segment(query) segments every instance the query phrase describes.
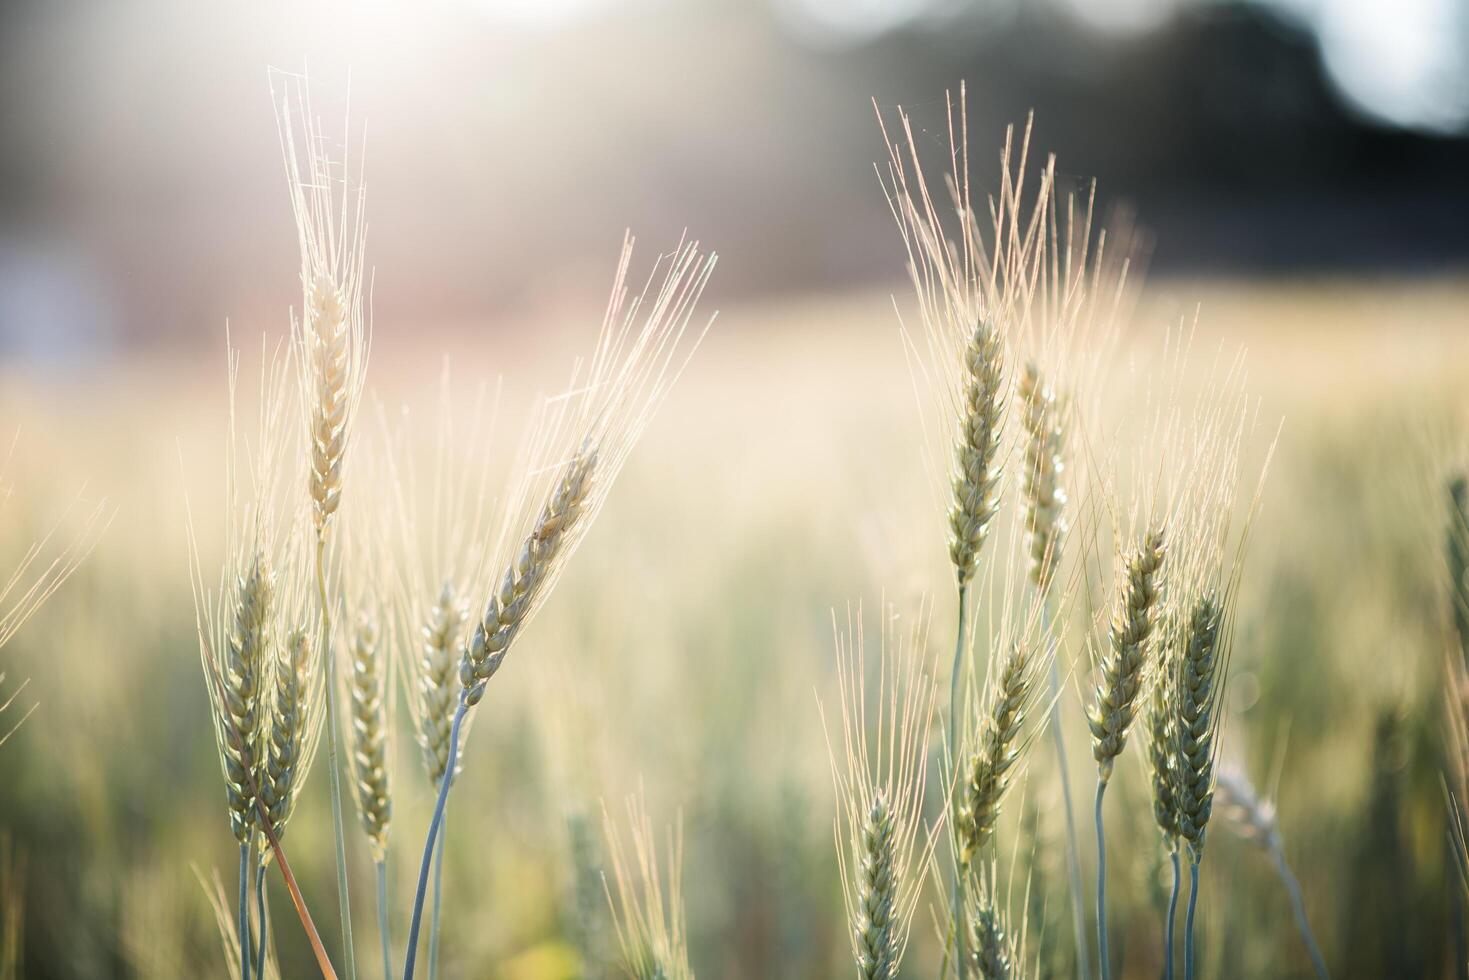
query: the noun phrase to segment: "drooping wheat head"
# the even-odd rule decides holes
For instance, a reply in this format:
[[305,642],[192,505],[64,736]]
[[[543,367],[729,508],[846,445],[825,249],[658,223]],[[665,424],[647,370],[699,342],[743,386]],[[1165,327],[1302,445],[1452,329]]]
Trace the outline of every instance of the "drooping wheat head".
[[1035,707],[1045,662],[1036,645],[1028,640],[1016,638],[1012,640],[998,670],[987,686],[985,705],[973,748],[962,771],[965,782],[959,797],[959,809],[955,821],[961,864],[967,867],[975,855],[993,836],[1003,801],[1019,769],[1023,750],[1029,745],[1028,720]]
[[1110,778],[1116,758],[1121,753],[1136,712],[1139,694],[1147,677],[1149,645],[1155,622],[1155,612],[1162,586],[1162,572],[1165,555],[1164,533],[1161,528],[1154,528],[1145,533],[1142,541],[1121,562],[1107,644],[1101,663],[1099,680],[1087,716],[1093,740],[1093,753],[1099,767],[1099,777],[1104,782]]
[[928,611],[922,607],[911,626],[902,622],[891,608],[884,606],[875,693],[869,691],[862,611],[849,609],[844,629],[836,624],[837,680],[842,716],[840,750],[827,733],[839,810],[835,820],[835,834],[852,950],[859,977],[894,978],[905,949],[915,907],[937,835],[924,825],[922,808],[927,778],[926,742],[936,705],[937,689],[926,650]]
[[505,519],[487,567],[502,570],[461,658],[459,673],[464,705],[476,705],[522,629],[532,619],[594,519],[633,447],[703,335],[689,331],[695,307],[715,263],[700,253],[696,243],[682,244],[670,257],[657,263],[648,283],[663,275],[657,287],[630,301],[626,281],[633,241],[626,239],[596,348],[586,363],[577,363],[565,393],[543,403],[520,452],[519,478],[508,495]]
[[392,813],[390,744],[391,722],[392,671],[389,665],[389,647],[380,635],[377,623],[369,612],[363,611],[359,616],[350,640],[349,673],[352,783],[362,827],[367,836],[374,861],[381,862],[386,854]]
[[665,892],[652,826],[640,795],[627,800],[627,817],[630,829],[631,854],[625,850],[622,837],[604,806],[604,824],[613,871],[614,893],[612,885],[605,886],[622,957],[622,966],[629,980],[694,980],[688,959],[686,922],[682,890],[683,841],[681,820],[669,829],[666,850],[667,887]]

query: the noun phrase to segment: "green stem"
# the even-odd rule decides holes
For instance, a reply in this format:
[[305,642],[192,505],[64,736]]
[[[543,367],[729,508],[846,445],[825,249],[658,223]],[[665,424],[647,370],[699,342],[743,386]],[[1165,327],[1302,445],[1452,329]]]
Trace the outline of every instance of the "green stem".
[[378,924],[379,928],[385,980],[392,980],[387,889],[386,855],[380,860],[375,861],[377,886]]
[[[1066,832],[1066,855],[1070,885],[1077,973],[1079,980],[1089,980],[1089,955],[1085,932],[1085,913],[1076,824],[1068,770],[1063,721],[1061,717],[1061,683],[1056,654],[1052,653],[1050,668],[1050,683],[1052,703],[1050,725],[1062,792]],[[1042,600],[1042,635],[1049,637],[1050,619],[1050,598],[1048,593]]]
[[[948,752],[952,787],[950,803],[950,814],[957,814],[961,789],[959,775],[960,728],[959,724],[962,681],[964,662],[967,587],[961,585],[958,590],[958,627],[951,675],[950,712],[948,722]],[[965,883],[959,855],[959,844],[956,827],[951,816],[951,838],[954,854],[951,896],[956,972],[959,980],[965,980],[967,975],[966,932],[964,925]]]
[[249,871],[249,855],[250,847],[248,841],[240,843],[239,876],[239,911],[238,934],[240,950],[241,972],[242,980],[251,980],[250,959],[251,945],[249,923],[248,889]]
[[428,980],[436,980],[441,917],[442,873],[447,834],[447,808],[441,816],[440,834],[436,846],[437,850],[434,864],[433,899],[430,927],[428,959]]
[[412,980],[415,971],[418,942],[428,879],[435,852],[435,843],[442,825],[448,796],[457,762],[458,743],[461,725],[469,709],[462,694],[451,724],[449,747],[444,775],[440,780],[439,791],[425,843],[407,941],[403,980]]
[[1097,854],[1097,923],[1099,963],[1099,974],[1102,980],[1108,980],[1109,974],[1108,943],[1106,909],[1106,862],[1104,829],[1102,804],[1107,781],[1099,777],[1095,797],[1094,817],[1096,832]]
[[258,949],[256,959],[256,976],[261,980],[265,979],[265,964],[267,944],[268,922],[266,908],[266,864],[262,859],[258,864],[256,881],[257,907],[259,927]]
[[1172,883],[1165,929],[1165,980],[1174,980],[1174,940],[1176,911],[1181,883],[1181,872],[1179,855],[1176,847],[1171,851]]
[[1276,869],[1290,897],[1293,913],[1300,933],[1309,953],[1316,974],[1319,980],[1329,980],[1329,975],[1322,955],[1309,925],[1299,884],[1289,867],[1282,851],[1278,846],[1272,849]]
[[316,581],[321,617],[320,640],[325,672],[325,693],[329,783],[334,832],[339,909],[347,979],[355,980],[355,955],[352,933],[338,754],[338,717],[336,704],[335,657],[331,644],[331,618],[325,571],[325,534],[323,530],[318,534],[315,567]]
[[1191,854],[1190,865],[1190,890],[1185,927],[1185,980],[1193,980],[1194,974],[1194,930],[1195,916],[1199,887],[1199,860]]

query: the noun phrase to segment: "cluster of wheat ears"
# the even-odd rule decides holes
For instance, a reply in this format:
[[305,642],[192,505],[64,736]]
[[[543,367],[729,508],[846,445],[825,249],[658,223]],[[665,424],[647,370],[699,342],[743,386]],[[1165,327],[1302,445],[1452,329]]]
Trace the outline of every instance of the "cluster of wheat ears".
[[[897,977],[922,893],[932,890],[945,976],[1007,978],[1030,973],[1043,944],[1070,944],[1076,974],[1109,977],[1104,794],[1130,742],[1152,788],[1159,847],[1172,863],[1173,894],[1158,929],[1168,976],[1174,971],[1174,921],[1185,858],[1191,879],[1181,960],[1191,978],[1200,864],[1216,792],[1227,792],[1240,827],[1270,853],[1297,900],[1271,810],[1240,777],[1218,775],[1236,601],[1247,532],[1259,493],[1239,498],[1246,440],[1257,424],[1239,357],[1216,357],[1201,381],[1185,370],[1192,346],[1186,326],[1170,333],[1158,377],[1130,379],[1126,423],[1104,433],[1099,404],[1135,286],[1134,246],[1125,229],[1093,226],[1093,194],[1061,194],[1053,160],[1032,165],[1028,130],[1004,141],[1001,184],[993,196],[972,198],[962,93],[950,110],[951,157],[942,192],[932,194],[907,115],[880,174],[906,253],[919,326],[904,330],[946,523],[957,613],[947,705],[927,639],[933,604],[909,619],[883,607],[879,664],[869,672],[859,606],[838,632],[839,736],[827,735],[839,808],[834,827],[855,967],[862,978]],[[343,779],[375,867],[382,971],[392,977],[394,911],[384,867],[393,842],[394,706],[407,704],[435,805],[424,839],[399,972],[410,980],[422,955],[435,976],[445,813],[476,707],[595,519],[628,455],[708,327],[694,312],[715,260],[687,242],[659,260],[640,296],[628,287],[631,243],[625,241],[599,334],[562,389],[534,406],[507,486],[492,494],[484,469],[463,462],[447,411],[433,443],[441,464],[426,495],[413,490],[418,439],[364,417],[370,339],[362,178],[329,154],[300,79],[275,92],[300,254],[301,305],[285,350],[262,358],[258,417],[248,424],[232,413],[223,561],[216,581],[193,562],[201,657],[239,868],[236,902],[218,901],[232,971],[243,980],[279,975],[268,931],[267,872],[275,864],[325,977],[339,975],[289,870],[287,829],[322,741],[331,799],[342,944],[335,962],[355,978]],[[691,976],[680,892],[680,840],[669,837],[666,887],[648,814],[633,801],[631,851],[608,819],[615,886],[606,886],[627,973],[636,978]],[[1019,839],[1007,843],[1002,813],[1038,768],[1052,767],[1065,825],[1070,927],[1048,936],[1024,911]],[[1071,794],[1069,744],[1088,738],[1096,771],[1094,852],[1083,851]],[[236,404],[240,359],[232,352],[227,375]],[[1095,892],[1081,883],[1087,861],[1095,860]]]

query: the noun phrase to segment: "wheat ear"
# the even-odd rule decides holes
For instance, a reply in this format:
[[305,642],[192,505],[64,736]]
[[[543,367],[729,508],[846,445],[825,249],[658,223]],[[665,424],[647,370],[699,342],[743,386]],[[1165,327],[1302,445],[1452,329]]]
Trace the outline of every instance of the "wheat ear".
[[267,558],[258,553],[237,581],[220,692],[224,714],[222,752],[231,830],[237,842],[247,846],[256,820],[253,787],[260,787],[260,777],[265,758],[265,737],[263,693],[263,677],[269,654],[269,633],[274,597],[274,581]]
[[1138,697],[1147,674],[1148,642],[1153,632],[1154,614],[1161,588],[1161,572],[1165,556],[1164,535],[1160,528],[1146,533],[1143,541],[1123,562],[1108,639],[1109,643],[1101,664],[1101,678],[1088,711],[1088,720],[1093,738],[1093,752],[1099,768],[1099,779],[1104,784],[1110,778],[1116,758],[1121,753],[1136,712]]
[[271,705],[269,752],[260,791],[272,829],[279,840],[284,837],[288,820],[293,812],[310,758],[312,718],[317,716],[311,675],[310,640],[305,630],[295,629],[289,632],[282,644],[274,669],[274,695]]
[[896,975],[900,952],[897,916],[897,887],[894,818],[884,792],[880,789],[875,792],[862,825],[854,860],[856,867],[856,915],[852,923],[852,935],[858,974],[865,980],[885,980]]
[[489,680],[499,668],[545,583],[549,581],[564,541],[582,515],[593,484],[598,456],[595,450],[583,447],[566,465],[534,528],[525,539],[515,562],[505,570],[499,589],[492,595],[464,653],[459,672],[463,704],[472,707],[480,701]]
[[1016,385],[1024,434],[1022,495],[1026,510],[1025,523],[1032,581],[1043,594],[1048,590],[1060,551],[1061,540],[1067,530],[1065,512],[1067,497],[1061,481],[1065,466],[1063,453],[1065,434],[1060,406],[1055,392],[1045,383],[1036,364],[1027,361]]
[[1216,732],[1219,724],[1218,693],[1222,686],[1216,685],[1222,658],[1221,632],[1223,612],[1217,595],[1206,593],[1197,599],[1191,612],[1177,677],[1174,734],[1174,791],[1178,835],[1186,842],[1195,862],[1201,857],[1207,825],[1212,811],[1212,791]]
[[350,706],[354,786],[361,822],[375,862],[380,863],[385,859],[392,813],[392,803],[388,753],[389,749],[388,686],[391,675],[384,662],[387,652],[380,640],[378,627],[369,614],[359,616],[350,644]]
[[986,898],[970,916],[971,963],[978,975],[984,980],[1013,980],[1016,976],[1016,957],[1013,941],[1005,927],[1004,921],[992,902]]
[[1009,788],[1024,745],[1024,727],[1038,691],[1038,665],[1040,660],[1029,643],[1012,642],[991,688],[978,735],[978,746],[966,767],[965,782],[955,823],[960,849],[960,865],[967,868],[975,855],[992,837],[1004,797]]
[[452,584],[445,581],[422,626],[417,719],[419,727],[418,735],[430,783],[436,789],[446,770],[449,752],[449,739],[459,688],[456,682],[455,661],[461,642],[463,628],[468,616]]
[[1117,757],[1121,752],[1136,711],[1139,693],[1147,675],[1148,642],[1154,629],[1154,611],[1161,589],[1161,574],[1165,555],[1163,531],[1156,529],[1147,532],[1142,543],[1123,560],[1106,649],[1101,666],[1101,678],[1087,713],[1098,770],[1094,807],[1097,852],[1097,905],[1099,972],[1103,980],[1110,976],[1106,908],[1106,860],[1102,801]]

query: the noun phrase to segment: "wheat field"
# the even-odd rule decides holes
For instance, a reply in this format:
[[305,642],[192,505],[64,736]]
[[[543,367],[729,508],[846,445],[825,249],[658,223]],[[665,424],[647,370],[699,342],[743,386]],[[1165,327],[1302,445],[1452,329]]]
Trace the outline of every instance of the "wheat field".
[[[833,622],[875,613],[885,600],[911,620],[928,601],[930,657],[946,669],[954,612],[943,515],[925,467],[913,379],[893,306],[912,310],[899,268],[891,286],[853,294],[727,305],[648,428],[585,543],[478,708],[445,826],[441,975],[540,978],[604,975],[619,962],[608,894],[618,895],[603,818],[625,836],[627,797],[641,793],[659,866],[670,828],[680,828],[688,965],[701,977],[843,976],[853,968],[832,826],[840,816],[822,719],[840,699]],[[1120,335],[1108,388],[1160,367],[1163,336],[1198,310],[1197,350],[1247,350],[1248,388],[1263,419],[1240,453],[1256,469],[1280,431],[1239,585],[1221,755],[1274,799],[1276,828],[1333,976],[1450,976],[1464,936],[1445,811],[1441,664],[1453,641],[1443,548],[1447,476],[1461,460],[1469,284],[1451,279],[1286,283],[1169,279],[1150,282]],[[30,679],[5,717],[35,708],[0,751],[8,951],[14,976],[218,976],[230,968],[205,885],[218,876],[233,910],[233,854],[199,660],[190,577],[190,512],[203,563],[219,562],[220,478],[228,415],[224,329],[214,358],[139,356],[64,382],[12,373],[4,382],[3,417],[20,432],[8,467],[4,554],[18,556],[58,520],[60,536],[78,535],[89,504],[104,498],[112,520],[83,564],[3,651],[6,676]],[[587,349],[599,308],[502,328],[513,344],[455,338],[452,350],[416,341],[408,325],[375,322],[365,420],[403,401],[431,419],[446,356],[460,402],[502,378],[496,438],[475,447],[495,473],[510,469],[517,426],[535,391],[558,383],[570,351]],[[1310,976],[1312,967],[1267,852],[1233,830],[1227,807],[1216,806],[1198,916],[1199,976]],[[997,864],[1012,921],[1025,920],[1022,975],[1065,975],[1070,942],[1058,792],[1049,757],[1036,749],[999,819]],[[1113,976],[1158,975],[1167,884],[1140,746],[1120,757],[1107,801],[1108,895]],[[434,797],[401,703],[390,718],[394,810],[386,866],[397,960]],[[341,969],[329,796],[319,757],[284,842],[325,945]],[[370,847],[346,813],[358,971],[378,973]],[[940,965],[943,885],[920,879],[902,976],[931,975]],[[272,938],[283,976],[311,976],[313,959],[283,889],[272,886]],[[1082,709],[1090,684],[1073,676],[1057,704],[1072,741],[1075,794],[1089,800]],[[282,331],[233,324],[247,388]],[[1079,856],[1088,883],[1096,857],[1086,835]],[[922,734],[938,745],[941,707]]]

